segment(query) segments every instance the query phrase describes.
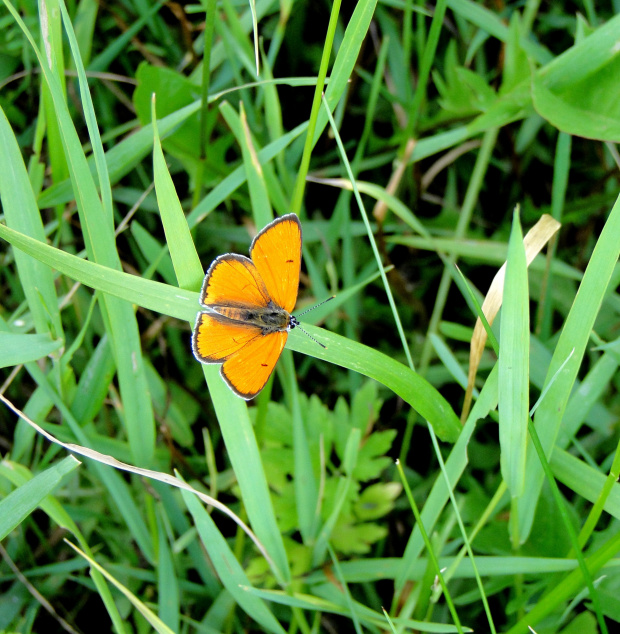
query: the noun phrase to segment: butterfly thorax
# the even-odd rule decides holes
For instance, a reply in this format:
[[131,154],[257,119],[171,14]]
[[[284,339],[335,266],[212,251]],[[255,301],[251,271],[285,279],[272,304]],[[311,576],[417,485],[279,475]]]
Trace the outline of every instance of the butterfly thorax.
[[263,334],[267,334],[275,332],[288,331],[298,325],[298,321],[285,310],[272,302],[271,301],[267,307],[251,307],[220,306],[210,305],[208,308],[225,317],[232,320],[254,325],[262,329]]

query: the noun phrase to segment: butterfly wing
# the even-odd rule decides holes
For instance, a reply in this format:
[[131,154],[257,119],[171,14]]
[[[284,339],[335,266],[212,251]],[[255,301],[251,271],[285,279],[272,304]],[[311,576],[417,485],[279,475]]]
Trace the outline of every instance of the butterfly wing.
[[263,337],[261,328],[244,322],[237,322],[215,313],[209,313],[203,312],[198,315],[192,336],[192,348],[197,359],[204,363],[222,363],[241,350],[248,344],[255,340]]
[[200,301],[204,306],[266,307],[270,300],[269,292],[265,285],[257,268],[249,258],[235,254],[225,254],[215,259],[207,273],[201,290]]
[[263,388],[271,374],[286,342],[288,331],[278,331],[264,335],[261,329],[251,324],[231,320],[216,313],[200,313],[193,332],[192,345],[195,356],[202,362],[207,364],[224,362],[220,371],[221,375],[232,390],[239,396],[247,400],[255,397]]
[[277,331],[253,339],[225,361],[220,370],[221,375],[232,390],[239,396],[247,400],[254,398],[263,388],[271,375],[285,345],[288,335],[288,331]]
[[292,312],[296,304],[299,282],[301,259],[301,243],[302,235],[300,222],[295,214],[288,214],[278,218],[268,225],[256,236],[250,248],[250,256],[269,295],[276,304],[288,312]]

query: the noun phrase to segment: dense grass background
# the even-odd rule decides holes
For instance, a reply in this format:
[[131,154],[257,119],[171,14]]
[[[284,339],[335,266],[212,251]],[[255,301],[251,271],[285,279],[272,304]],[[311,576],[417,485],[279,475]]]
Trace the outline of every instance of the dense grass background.
[[[612,5],[525,2],[488,4],[459,0],[427,5],[405,0],[340,2],[203,0],[200,5],[145,2],[3,2],[0,8],[1,395],[0,424],[0,632],[381,632],[614,632],[620,618],[619,531],[619,255],[620,21]],[[293,211],[302,218],[305,251],[298,310],[336,293],[337,298],[301,319],[326,350],[294,330],[273,379],[255,402],[247,404],[230,393],[215,368],[197,364],[189,346],[204,269],[222,252],[247,252],[252,235],[275,216]]]

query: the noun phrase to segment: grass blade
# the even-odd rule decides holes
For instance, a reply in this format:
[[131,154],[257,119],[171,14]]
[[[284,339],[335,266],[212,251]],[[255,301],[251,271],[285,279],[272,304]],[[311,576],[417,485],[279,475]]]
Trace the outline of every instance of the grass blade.
[[8,534],[22,523],[62,481],[65,476],[79,466],[80,462],[72,456],[68,456],[60,462],[40,473],[5,496],[0,502],[0,539],[4,539]]
[[525,479],[525,465],[529,411],[529,299],[527,273],[527,264],[519,218],[519,213],[516,209],[513,216],[513,225],[509,243],[509,248],[503,294],[503,305],[500,328],[499,377],[499,430],[501,454],[501,469],[503,477],[513,498],[522,496]]
[[[577,373],[582,362],[590,334],[620,254],[620,242],[617,238],[620,233],[620,197],[611,211],[597,242],[557,344],[547,374],[546,384],[554,377],[554,382],[537,411],[534,419],[545,454],[549,458],[558,435],[567,403],[575,383]],[[519,500],[519,532],[521,541],[525,541],[530,531],[537,502],[543,482],[543,471],[529,440],[526,461],[526,482],[524,494]],[[554,376],[559,368],[572,353],[571,358],[558,376]]]

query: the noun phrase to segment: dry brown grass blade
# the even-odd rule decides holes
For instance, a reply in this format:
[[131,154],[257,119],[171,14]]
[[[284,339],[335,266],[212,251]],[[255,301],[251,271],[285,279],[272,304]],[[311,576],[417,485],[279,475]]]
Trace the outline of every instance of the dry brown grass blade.
[[[526,256],[528,267],[538,254],[560,228],[560,223],[545,213],[530,230],[523,239]],[[469,413],[476,374],[487,339],[487,333],[479,317],[476,322],[470,345],[470,356],[468,376],[468,383],[461,418],[461,422],[465,421]],[[502,304],[506,264],[504,263],[495,276],[490,286],[482,306],[482,310],[491,326]]]

